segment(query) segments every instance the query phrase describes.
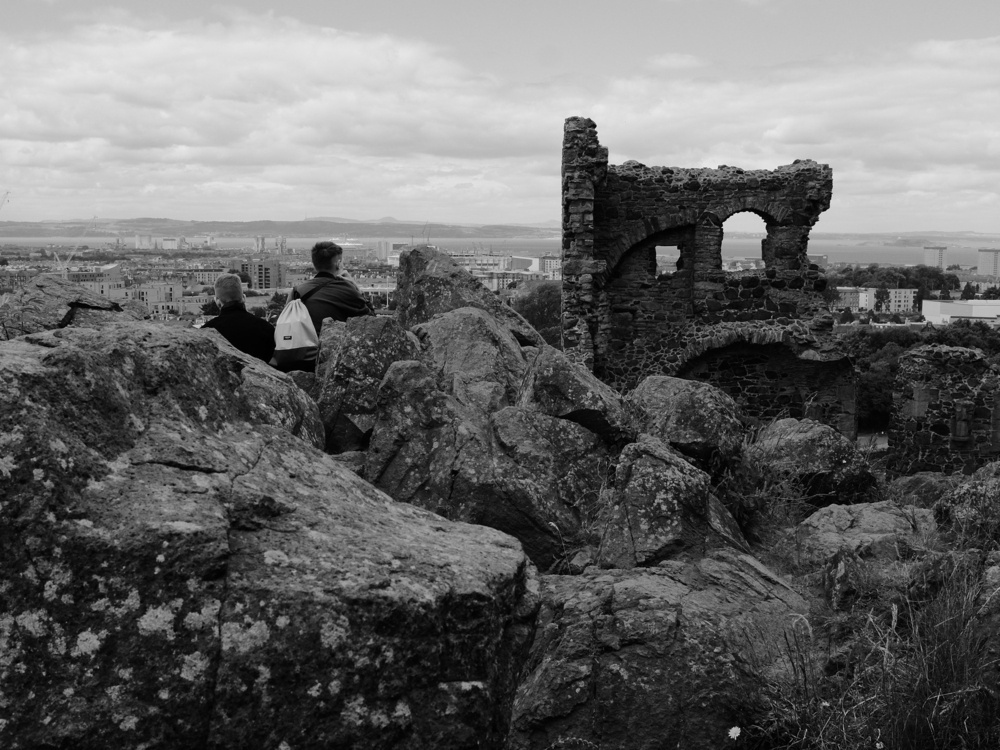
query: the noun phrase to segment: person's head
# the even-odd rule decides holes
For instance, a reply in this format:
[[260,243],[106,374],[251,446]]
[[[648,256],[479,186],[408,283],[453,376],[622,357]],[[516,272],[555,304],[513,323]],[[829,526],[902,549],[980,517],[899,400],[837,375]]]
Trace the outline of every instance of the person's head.
[[343,249],[335,243],[330,241],[323,241],[315,244],[311,251],[311,257],[315,270],[318,272],[324,271],[332,273],[336,273],[339,269],[343,253]]
[[230,273],[219,275],[214,284],[214,290],[217,303],[220,307],[229,302],[239,302],[243,301],[244,297],[241,279],[238,275]]

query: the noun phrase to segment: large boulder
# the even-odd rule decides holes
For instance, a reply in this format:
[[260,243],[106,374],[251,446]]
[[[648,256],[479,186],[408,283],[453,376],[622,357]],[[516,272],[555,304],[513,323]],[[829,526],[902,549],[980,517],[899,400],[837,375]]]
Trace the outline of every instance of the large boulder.
[[581,738],[604,750],[651,750],[662,748],[713,750],[731,743],[726,733],[753,711],[747,708],[759,691],[763,671],[777,679],[776,655],[785,652],[787,632],[809,607],[801,597],[751,556],[719,549],[695,563],[668,560],[655,567],[628,571],[588,569],[582,576],[542,576],[542,607],[526,673],[518,689],[508,750],[536,750],[575,746],[558,742],[562,738]]
[[83,750],[114,747],[417,748],[500,747],[533,614],[532,569],[516,541],[492,529],[456,524],[409,505],[395,503],[313,446],[323,443],[315,407],[287,377],[201,333],[141,325],[100,331],[67,329],[30,335],[0,346],[0,418],[14,426],[0,441],[0,746],[14,750],[71,747]]
[[435,370],[444,388],[453,393],[467,392],[475,403],[478,394],[491,394],[484,400],[478,399],[480,408],[488,412],[496,408],[495,397],[503,407],[514,404],[524,380],[527,365],[520,346],[514,336],[493,317],[482,310],[474,307],[466,307],[440,314],[429,321],[412,328],[426,354],[427,361]]
[[636,408],[639,431],[659,437],[706,469],[733,464],[740,458],[745,433],[743,413],[735,401],[721,390],[707,383],[665,376],[648,376],[629,394],[628,401]]
[[36,445],[41,456],[52,439],[67,447],[63,458],[72,468],[35,466],[60,476],[65,470],[75,477],[86,474],[82,467],[100,463],[141,434],[156,420],[168,420],[179,429],[218,431],[238,423],[280,426],[316,446],[322,446],[322,429],[315,404],[283,374],[232,347],[220,337],[201,331],[132,321],[99,329],[67,328],[28,335],[2,344],[0,415],[8,431],[3,445]]
[[428,246],[421,246],[401,253],[396,292],[397,316],[402,326],[408,328],[428,321],[437,314],[464,307],[476,307],[490,314],[504,328],[509,330],[522,344],[540,346],[545,342],[526,320],[487,289],[467,270],[457,265],[449,255]]
[[900,503],[906,505],[914,505],[924,508],[932,508],[934,504],[957,485],[962,479],[961,475],[949,475],[939,472],[928,472],[916,472],[908,476],[898,477],[888,482],[886,487],[887,495],[894,498]]
[[448,518],[493,526],[518,538],[533,561],[544,569],[563,558],[594,529],[589,528],[611,458],[596,436],[575,423],[517,407],[504,407],[501,393],[494,393],[495,411],[481,410],[482,396],[476,400],[463,391],[454,396],[440,389],[437,376],[423,363],[412,361],[392,364],[378,392],[378,413],[365,466],[365,476],[395,499],[428,508]]
[[325,449],[329,454],[365,449],[374,423],[377,389],[389,367],[395,361],[415,359],[419,352],[419,345],[413,334],[404,331],[393,318],[364,316],[351,318],[345,322],[327,321],[321,332],[321,345],[314,389],[326,435]]
[[623,399],[616,391],[599,380],[586,368],[573,362],[562,352],[552,347],[542,346],[529,357],[530,366],[521,390],[519,403],[555,417],[572,421],[599,435],[610,444],[616,445],[632,440],[636,433]]
[[685,551],[701,553],[710,548],[727,545],[750,551],[735,521],[713,492],[708,474],[691,465],[659,438],[643,435],[638,442],[626,446],[619,457],[614,489],[605,494],[605,520],[599,558],[602,567],[623,568],[652,565]]
[[931,510],[909,506],[900,506],[888,501],[850,505],[834,504],[820,509],[798,524],[790,538],[781,543],[786,557],[793,559],[795,563],[809,567],[824,564],[843,549],[861,559],[892,560],[909,557],[915,549],[925,548],[929,538],[938,530]]
[[776,484],[786,484],[789,493],[800,497],[807,504],[818,507],[836,503],[845,504],[875,500],[877,493],[877,483],[869,465],[855,444],[831,427],[809,419],[785,418],[764,426],[746,452],[746,459],[754,464]]
[[0,305],[0,340],[6,340],[29,333],[72,326],[95,327],[114,321],[141,320],[148,317],[146,306],[134,301],[112,301],[101,295],[59,277],[40,275],[32,279],[18,292],[11,294]]

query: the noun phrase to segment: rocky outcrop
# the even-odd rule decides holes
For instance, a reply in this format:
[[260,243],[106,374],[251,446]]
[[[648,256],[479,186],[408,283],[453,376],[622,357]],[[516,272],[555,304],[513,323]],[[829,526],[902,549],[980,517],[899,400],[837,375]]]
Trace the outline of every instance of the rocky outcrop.
[[316,448],[324,442],[316,408],[287,377],[199,332],[137,324],[100,330],[68,329],[30,335],[0,346],[0,418],[12,428],[0,440],[0,745],[5,748],[231,747],[498,747],[502,740],[533,612],[532,569],[516,541],[491,529],[451,523],[421,509],[393,502]]
[[[39,455],[46,455],[48,440],[57,440],[67,447],[62,461],[47,467],[33,463],[59,485],[63,476],[87,476],[91,465],[97,465],[145,432],[152,423],[162,421],[179,430],[223,431],[235,423],[278,426],[314,445],[322,446],[322,429],[314,403],[280,373],[207,332],[136,322],[100,329],[70,328],[32,334],[2,344],[5,395],[0,400],[3,424],[13,426],[5,438],[5,446],[35,446]],[[8,457],[6,469],[24,478],[33,472]]]
[[544,340],[517,312],[502,303],[498,297],[480,284],[471,273],[455,264],[448,254],[423,245],[401,253],[396,293],[397,305],[397,318],[404,329],[429,321],[434,315],[463,307],[476,307],[490,314],[504,328],[510,331],[522,344],[540,346],[544,344]]
[[629,571],[602,571],[592,568],[580,576],[543,576],[539,622],[528,665],[515,702],[509,750],[540,750],[557,746],[558,738],[583,738],[605,750],[652,750],[656,748],[724,748],[729,729],[738,724],[759,688],[761,672],[773,669],[794,616],[806,613],[805,601],[752,557],[729,551],[718,551],[692,564],[669,560],[653,568]]
[[912,550],[926,547],[928,539],[937,529],[931,510],[910,506],[902,507],[888,501],[851,505],[830,505],[815,512],[799,524],[794,533],[794,539],[785,542],[787,556],[802,565],[817,565],[825,563],[841,550],[846,550],[862,559],[899,559],[911,556]]
[[772,423],[763,428],[746,451],[747,458],[763,470],[770,473],[772,482],[787,483],[789,494],[801,497],[805,502],[817,507],[836,503],[847,504],[872,500],[877,489],[876,480],[868,464],[854,443],[829,426],[807,419],[801,420],[786,418]]
[[375,406],[378,387],[391,364],[396,361],[415,359],[420,348],[415,337],[401,328],[393,318],[364,316],[351,318],[344,322],[331,321],[321,330],[321,345],[314,389],[325,431],[325,449],[329,454],[365,449],[375,420]]
[[[440,389],[436,375],[419,361],[397,362],[391,366],[378,392],[378,419],[374,427],[364,476],[396,499],[428,508],[449,518],[488,525],[516,536],[536,564],[547,568],[563,556],[578,539],[588,513],[592,513],[609,464],[609,456],[596,436],[576,424],[518,407],[503,407],[502,390],[493,380],[466,384],[458,397]],[[494,411],[479,408],[492,392]],[[480,398],[469,398],[468,391],[484,384],[493,386],[479,388]]]
[[623,568],[652,565],[685,551],[693,550],[699,554],[718,546],[730,546],[748,551],[748,547],[734,519],[713,493],[708,474],[691,465],[658,438],[644,435],[639,442],[626,446],[619,458],[614,489],[606,492],[600,560],[602,567]]
[[936,502],[959,483],[961,477],[957,475],[948,475],[938,472],[918,472],[912,475],[897,478],[887,483],[887,494],[905,505],[913,505],[923,508],[932,508]]
[[116,302],[58,277],[39,275],[30,280],[20,292],[10,295],[0,306],[0,340],[7,340],[26,334],[71,326],[96,327],[108,322],[127,320],[141,320],[148,317],[145,305],[131,301]]
[[632,439],[636,433],[621,396],[583,367],[570,361],[561,351],[545,346],[534,351],[519,402],[537,409],[549,415],[576,422],[611,444],[626,442]]
[[420,341],[428,363],[435,371],[443,387],[455,395],[467,394],[469,403],[487,412],[516,403],[527,369],[525,357],[516,339],[500,322],[482,310],[474,307],[464,307],[438,315],[429,321],[412,328]]
[[744,433],[744,417],[737,403],[722,391],[706,383],[665,376],[649,376],[627,398],[638,410],[641,431],[661,438],[683,454],[693,459],[706,469],[714,465],[729,465],[740,458]]

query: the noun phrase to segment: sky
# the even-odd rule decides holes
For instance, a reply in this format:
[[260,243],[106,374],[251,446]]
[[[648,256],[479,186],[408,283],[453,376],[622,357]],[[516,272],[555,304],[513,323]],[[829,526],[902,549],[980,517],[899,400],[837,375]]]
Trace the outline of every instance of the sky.
[[[773,168],[801,157],[832,165],[834,177],[833,207],[821,217],[815,232],[971,231],[1000,234],[1000,13],[995,0],[541,0],[291,0],[195,1],[4,0],[0,33],[0,199],[0,221],[156,217],[190,220],[292,220],[318,216],[456,223],[559,223],[562,123],[572,115],[592,118],[613,165],[634,159],[651,166]],[[759,218],[741,215],[725,223],[728,229],[759,229]]]

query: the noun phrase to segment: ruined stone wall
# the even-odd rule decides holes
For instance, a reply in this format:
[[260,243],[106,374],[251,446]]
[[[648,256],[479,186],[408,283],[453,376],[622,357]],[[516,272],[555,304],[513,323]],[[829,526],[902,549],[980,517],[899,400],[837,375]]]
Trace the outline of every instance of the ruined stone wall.
[[888,432],[890,451],[887,468],[892,475],[905,475],[920,471],[969,474],[986,463],[1000,458],[1000,369],[990,364],[980,350],[940,345],[924,345],[902,355],[893,394],[893,409]]
[[738,343],[715,349],[691,360],[677,373],[679,377],[711,383],[731,395],[744,410],[762,420],[770,420],[788,417],[813,419],[831,425],[846,435],[854,435],[856,430],[856,414],[854,408],[856,397],[853,367],[846,358],[829,362],[808,360],[796,356],[783,344],[754,344]]
[[[752,345],[778,344],[784,358],[801,358],[810,365],[791,369],[800,375],[824,362],[830,382],[812,376],[808,381],[820,390],[801,401],[822,399],[828,422],[855,434],[853,398],[838,411],[832,404],[853,388],[853,376],[832,335],[833,320],[821,295],[827,284],[817,266],[808,263],[807,244],[810,228],[830,203],[833,174],[828,166],[802,160],[770,171],[721,166],[717,169],[652,168],[635,162],[609,166],[607,149],[600,145],[593,121],[572,117],[566,122],[563,155],[563,346],[569,357],[590,367],[604,381],[621,390],[631,389],[649,374],[679,375],[688,362],[712,349],[737,343]],[[744,210],[763,217],[768,232],[760,247],[766,270],[735,274],[722,271],[723,221]],[[655,247],[677,246],[679,258],[676,270],[657,274]],[[727,377],[716,383],[739,398],[753,390]],[[711,381],[718,370],[710,367],[703,375]]]

